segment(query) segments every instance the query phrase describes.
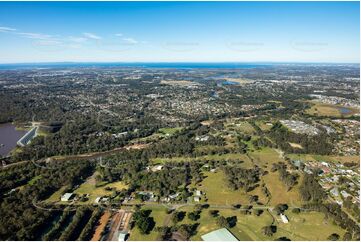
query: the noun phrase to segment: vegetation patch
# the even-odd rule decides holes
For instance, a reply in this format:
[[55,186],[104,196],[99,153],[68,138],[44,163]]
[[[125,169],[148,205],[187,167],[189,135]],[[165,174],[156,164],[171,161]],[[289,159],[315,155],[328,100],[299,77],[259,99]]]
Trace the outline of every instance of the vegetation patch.
[[235,205],[234,204],[250,204],[249,198],[251,195],[255,195],[259,196],[259,201],[264,201],[265,199],[259,187],[256,188],[252,191],[248,193],[241,189],[235,190],[231,190],[228,186],[226,181],[226,177],[223,171],[218,171],[214,173],[210,172],[205,173],[206,178],[202,181],[201,186],[196,189],[198,189],[205,193],[205,197],[207,198],[207,203],[212,204]]
[[[318,102],[312,101],[313,106],[309,109],[305,111],[310,115],[321,116],[340,117],[344,116],[347,117],[358,114],[359,116],[360,110],[357,108],[351,107],[347,107],[336,105],[326,104]],[[347,111],[345,112],[341,111],[343,110]]]

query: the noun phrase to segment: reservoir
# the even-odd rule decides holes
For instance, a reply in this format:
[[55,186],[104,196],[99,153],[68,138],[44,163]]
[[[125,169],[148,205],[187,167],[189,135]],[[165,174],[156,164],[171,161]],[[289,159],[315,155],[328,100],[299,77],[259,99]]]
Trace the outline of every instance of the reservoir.
[[17,142],[21,137],[27,133],[27,131],[23,130],[16,130],[14,125],[10,123],[6,123],[4,124],[0,124],[0,154],[1,156],[5,156],[9,154],[11,150],[15,148],[17,144]]
[[352,110],[347,108],[341,107],[339,108],[338,108],[341,114],[344,115],[350,114],[352,111]]

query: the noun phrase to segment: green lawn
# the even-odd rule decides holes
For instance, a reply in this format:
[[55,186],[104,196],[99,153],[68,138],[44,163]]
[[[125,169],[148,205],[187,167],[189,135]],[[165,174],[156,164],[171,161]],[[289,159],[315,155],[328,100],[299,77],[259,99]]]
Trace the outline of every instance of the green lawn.
[[[168,210],[164,207],[155,207],[145,206],[141,208],[146,210],[149,209],[153,210],[152,211],[149,217],[153,217],[155,221],[155,227],[162,226],[167,215],[166,211]],[[129,240],[132,241],[153,241],[158,240],[158,232],[152,231],[148,234],[141,234],[138,228],[134,227],[130,232],[130,236]]]
[[196,158],[190,157],[182,157],[162,158],[155,158],[151,159],[152,163],[155,164],[170,162],[182,162],[186,161],[187,162],[191,162],[205,160],[235,160],[237,159],[245,161],[245,163],[249,162],[249,158],[247,156],[243,154],[229,153],[230,154],[225,154],[217,155],[219,154],[211,155],[207,155],[195,157]]
[[263,148],[249,153],[250,155],[253,159],[256,164],[263,168],[265,168],[268,170],[271,168],[273,163],[278,163],[276,162],[284,161],[281,157],[279,153],[274,149],[266,147]]
[[[337,233],[342,237],[344,233],[342,229],[335,225],[334,226],[330,220],[325,220],[323,214],[319,212],[302,212],[299,214],[295,214],[289,211],[285,211],[290,221],[288,224],[281,223],[280,217],[274,214],[272,215],[266,210],[260,216],[250,215],[242,215],[239,210],[229,209],[216,209],[219,210],[219,215],[226,217],[237,216],[237,222],[235,227],[229,229],[235,237],[242,241],[249,241],[256,240],[261,241],[274,240],[281,237],[286,237],[292,240],[305,240],[309,241],[316,240],[326,240],[329,235],[333,233]],[[211,216],[209,212],[212,208],[202,210],[200,218],[196,221],[189,220],[186,215],[184,219],[177,224],[188,224],[199,223],[196,234],[190,238],[193,241],[200,241],[202,235],[220,228],[217,224],[217,219]],[[165,208],[157,207],[144,206],[143,209],[151,209],[152,212],[150,216],[154,218],[156,223],[155,227],[159,226],[163,226],[167,216]],[[158,239],[158,233],[154,231],[150,232],[150,234],[142,235],[136,227],[130,233],[130,240],[137,241],[149,241]],[[273,236],[269,237],[262,234],[262,228],[272,224],[274,217],[277,228],[277,232]],[[190,206],[186,206],[179,209],[178,211],[184,211],[188,213],[194,210],[194,207]],[[168,226],[172,226],[173,222],[169,222]]]
[[79,188],[74,191],[75,194],[81,195],[85,194],[89,194],[89,198],[88,203],[93,203],[96,198],[100,196],[104,196],[111,195],[113,191],[108,191],[104,189],[107,187],[116,188],[116,190],[122,190],[123,188],[127,188],[127,187],[124,183],[120,181],[112,183],[108,183],[100,186],[97,186],[87,181],[82,184],[81,184]]
[[42,178],[42,177],[43,176],[39,175],[34,177],[28,182],[28,185],[32,185],[38,180]]
[[343,163],[346,162],[350,162],[359,163],[360,159],[360,156],[331,156],[323,155],[303,154],[288,154],[287,157],[289,157],[291,159],[298,159],[304,161],[320,161],[335,162],[339,162]]
[[[226,217],[233,216],[237,216],[237,225],[229,230],[240,240],[245,241],[256,240],[261,241],[274,240],[284,236],[292,240],[306,240],[310,241],[315,240],[326,240],[329,235],[333,233],[337,233],[342,237],[344,233],[342,229],[335,225],[333,225],[331,221],[324,220],[324,214],[317,212],[305,212],[297,215],[290,212],[286,212],[290,222],[286,224],[276,221],[277,231],[272,237],[268,237],[262,234],[262,228],[265,226],[271,225],[273,220],[272,216],[266,211],[258,217],[254,215],[242,215],[239,211],[228,209],[219,209],[221,215]],[[195,240],[201,240],[201,235],[208,233],[219,228],[216,222],[216,219],[210,216],[207,209],[204,209],[201,214],[201,218],[196,222],[200,223],[197,234],[190,239]],[[191,221],[186,220],[182,223],[191,223]]]
[[[112,191],[108,191],[104,188],[109,187],[116,188],[116,190],[122,190],[123,188],[127,188],[127,185],[120,181],[112,183],[105,183],[100,186],[96,187],[95,184],[92,183],[88,180],[81,184],[78,189],[74,190],[73,193],[80,195],[89,194],[89,200],[83,203],[93,203],[95,199],[99,196],[104,196],[113,194],[112,193]],[[49,202],[60,202],[61,197],[65,192],[68,187],[64,186],[50,196],[46,201]],[[81,203],[83,202],[78,202]]]
[[48,199],[45,200],[48,202],[59,202],[61,197],[65,192],[65,191],[67,188],[67,186],[64,186],[62,187],[57,191],[51,195]]
[[342,237],[344,233],[344,230],[337,226],[333,224],[331,220],[325,220],[323,214],[319,212],[302,212],[299,214],[295,214],[290,211],[287,211],[286,214],[288,217],[290,222],[287,224],[282,223],[282,222],[277,225],[278,231],[276,235],[281,236],[285,236],[293,240],[327,240],[327,237],[333,233],[338,233]]
[[[271,198],[270,205],[276,205],[280,203],[286,203],[290,205],[300,205],[301,201],[299,194],[297,185],[288,192],[286,185],[281,181],[280,181],[278,172],[271,172],[272,164],[279,162],[285,162],[278,152],[276,150],[269,148],[263,148],[254,152],[250,153],[250,156],[253,157],[254,162],[264,169],[270,173],[262,177],[263,180],[271,194]],[[301,182],[302,174],[299,179],[299,183]]]
[[180,127],[177,127],[173,128],[163,128],[159,129],[159,132],[166,135],[172,135],[179,131],[180,131],[184,128]]
[[226,205],[239,204],[249,204],[249,195],[258,195],[261,202],[266,200],[259,187],[248,193],[245,192],[241,189],[234,191],[228,188],[225,175],[220,169],[214,173],[210,172],[203,173],[208,177],[201,182],[201,186],[198,186],[197,189],[205,193],[208,199],[207,203],[212,204]]
[[269,131],[272,127],[274,125],[269,125],[266,123],[271,123],[273,122],[260,121],[256,121],[256,125],[263,131]]
[[246,121],[241,121],[234,119],[229,119],[225,124],[226,129],[229,130],[237,131],[242,133],[249,134],[254,134],[255,130],[251,124]]
[[[344,116],[349,117],[353,115],[357,115],[361,114],[359,108],[353,107],[348,107],[337,105],[327,104],[315,101],[310,101],[309,103],[314,105],[306,111],[308,114],[318,116],[323,116],[340,117]],[[340,110],[340,108],[346,108],[350,110],[350,113],[346,114],[342,114]]]

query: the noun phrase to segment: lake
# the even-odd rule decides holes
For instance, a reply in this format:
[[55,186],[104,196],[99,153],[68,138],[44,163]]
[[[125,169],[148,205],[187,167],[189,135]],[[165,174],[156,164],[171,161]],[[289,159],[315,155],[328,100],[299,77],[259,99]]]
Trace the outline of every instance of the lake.
[[20,130],[16,130],[14,125],[10,123],[6,123],[4,124],[0,124],[0,154],[1,156],[5,156],[9,154],[11,150],[15,148],[17,142],[27,131]]
[[347,108],[342,107],[338,108],[338,109],[342,115],[346,115],[351,113],[352,111],[352,110]]

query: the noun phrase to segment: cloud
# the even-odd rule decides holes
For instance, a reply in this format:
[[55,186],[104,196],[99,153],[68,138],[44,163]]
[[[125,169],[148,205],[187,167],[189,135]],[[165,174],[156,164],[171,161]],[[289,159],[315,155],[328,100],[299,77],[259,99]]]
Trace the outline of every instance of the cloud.
[[86,32],[82,34],[87,38],[97,40],[103,39],[101,37],[96,35],[97,34],[89,33]]
[[0,32],[11,32],[16,31],[16,29],[8,27],[0,26]]
[[40,40],[35,43],[42,46],[49,46],[60,45],[64,44],[60,41],[54,40]]
[[50,35],[38,33],[22,32],[18,33],[16,33],[24,37],[32,39],[46,40],[52,38],[52,36]]
[[118,33],[114,35],[118,37],[123,37],[123,34],[122,33]]
[[123,38],[122,40],[126,42],[131,44],[135,44],[140,43],[138,41],[132,38]]
[[78,43],[82,43],[87,41],[88,39],[84,37],[75,37],[71,36],[67,39],[71,42]]

